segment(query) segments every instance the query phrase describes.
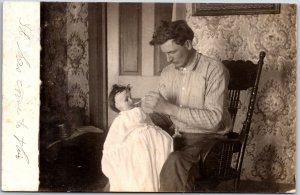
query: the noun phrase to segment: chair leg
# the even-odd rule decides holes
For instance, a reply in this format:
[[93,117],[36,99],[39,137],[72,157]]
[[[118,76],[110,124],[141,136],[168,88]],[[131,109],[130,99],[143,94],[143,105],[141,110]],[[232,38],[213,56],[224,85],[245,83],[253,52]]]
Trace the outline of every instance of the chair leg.
[[240,179],[239,178],[235,178],[237,179],[234,179],[234,192],[238,192],[239,188],[239,183]]

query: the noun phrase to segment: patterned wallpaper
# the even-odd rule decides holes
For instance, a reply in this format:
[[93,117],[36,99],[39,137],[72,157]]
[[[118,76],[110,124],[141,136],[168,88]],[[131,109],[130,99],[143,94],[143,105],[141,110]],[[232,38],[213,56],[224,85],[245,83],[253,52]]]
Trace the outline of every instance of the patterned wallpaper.
[[43,2],[41,5],[42,12],[41,28],[42,26],[41,37],[42,35],[41,43],[42,47],[41,58],[41,78],[42,82],[41,101],[41,130],[45,137],[49,138],[52,131],[56,131],[56,125],[63,123],[70,124],[75,126],[85,124],[89,119],[89,109],[88,64],[88,45],[87,12],[87,3],[49,3]]
[[67,81],[68,91],[69,96],[68,103],[70,107],[75,107],[84,108],[87,115],[89,112],[88,107],[89,101],[89,92],[88,81],[89,77],[88,66],[88,25],[87,18],[88,12],[86,3],[67,3],[67,9],[66,16],[67,20],[66,24],[67,56],[67,64],[64,69],[66,73],[67,77]]
[[[243,15],[221,16],[200,16],[196,17],[191,15],[191,7],[187,6],[187,20],[189,24],[193,29],[195,33],[194,47],[202,53],[216,58],[220,60],[231,59],[250,59],[257,62],[260,50],[266,52],[265,64],[263,68],[258,94],[255,111],[253,118],[249,140],[244,160],[242,178],[243,179],[259,180],[282,183],[295,183],[295,167],[296,135],[296,24],[296,6],[284,4],[281,7],[281,13],[272,15]],[[242,115],[248,107],[246,102],[242,107],[237,119],[236,126],[241,127],[244,119]],[[249,90],[243,94],[243,98],[249,97]]]

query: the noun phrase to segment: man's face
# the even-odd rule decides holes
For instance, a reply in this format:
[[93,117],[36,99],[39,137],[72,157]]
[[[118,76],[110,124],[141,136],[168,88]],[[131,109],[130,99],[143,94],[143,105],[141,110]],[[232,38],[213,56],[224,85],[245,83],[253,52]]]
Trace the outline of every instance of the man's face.
[[176,68],[184,67],[188,64],[190,54],[189,56],[190,51],[186,45],[187,44],[181,45],[183,46],[176,44],[176,43],[172,38],[161,45],[160,46],[162,52],[166,54],[167,60],[169,63],[173,63],[174,64]]
[[129,90],[125,90],[115,95],[115,104],[116,108],[120,110],[121,111],[123,111],[131,109],[133,106],[133,102],[131,98],[131,95]]

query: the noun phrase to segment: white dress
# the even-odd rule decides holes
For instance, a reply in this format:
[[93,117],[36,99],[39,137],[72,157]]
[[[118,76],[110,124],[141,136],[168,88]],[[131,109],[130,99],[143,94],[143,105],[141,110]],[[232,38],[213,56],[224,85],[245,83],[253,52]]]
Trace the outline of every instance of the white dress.
[[173,140],[167,133],[160,128],[154,125],[149,117],[139,108],[134,108],[127,111],[122,111],[114,120],[110,128],[104,144],[102,162],[102,172],[109,178],[110,186],[110,191],[127,191],[154,192],[159,190],[159,175],[162,167],[169,154],[173,151]]

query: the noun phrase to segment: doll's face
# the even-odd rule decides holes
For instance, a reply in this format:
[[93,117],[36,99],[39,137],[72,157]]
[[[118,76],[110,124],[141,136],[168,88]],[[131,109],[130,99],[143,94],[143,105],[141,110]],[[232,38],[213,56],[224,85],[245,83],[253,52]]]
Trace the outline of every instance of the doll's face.
[[133,102],[131,98],[131,94],[129,90],[125,90],[115,95],[115,104],[116,108],[120,110],[121,111],[129,110],[133,108],[134,107]]

